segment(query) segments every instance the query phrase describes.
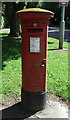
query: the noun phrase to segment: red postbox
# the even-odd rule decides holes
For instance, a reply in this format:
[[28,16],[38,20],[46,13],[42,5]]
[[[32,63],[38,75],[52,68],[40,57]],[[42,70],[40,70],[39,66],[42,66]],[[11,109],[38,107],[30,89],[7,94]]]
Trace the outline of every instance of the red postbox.
[[46,99],[46,86],[47,88],[46,81],[46,77],[47,71],[46,73],[47,63],[47,54],[48,36],[48,19],[54,16],[54,13],[50,11],[38,8],[29,8],[31,9],[27,9],[21,10],[16,13],[18,17],[19,18],[22,25],[22,88],[21,95],[22,105],[26,108],[32,110],[40,110],[44,108],[45,107]]

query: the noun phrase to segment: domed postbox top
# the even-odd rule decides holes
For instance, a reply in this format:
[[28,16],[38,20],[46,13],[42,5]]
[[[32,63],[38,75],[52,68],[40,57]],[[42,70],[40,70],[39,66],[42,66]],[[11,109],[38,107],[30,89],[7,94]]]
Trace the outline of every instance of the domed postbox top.
[[27,8],[29,9],[24,9],[16,12],[16,13],[27,12],[45,12],[50,14],[54,14],[54,13],[48,10],[37,8]]
[[32,19],[30,18],[35,19],[39,18],[38,19],[44,18],[42,19],[48,18],[46,19],[53,17],[54,15],[54,13],[48,10],[37,8],[27,8],[29,9],[24,9],[16,12],[17,16],[21,19],[29,19],[27,18]]

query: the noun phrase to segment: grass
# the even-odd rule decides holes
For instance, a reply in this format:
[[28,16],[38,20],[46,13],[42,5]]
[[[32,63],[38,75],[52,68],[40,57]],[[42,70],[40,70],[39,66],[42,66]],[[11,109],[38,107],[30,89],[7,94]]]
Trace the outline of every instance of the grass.
[[22,77],[21,68],[21,40],[20,38],[18,39],[4,37],[3,39],[2,37],[2,42],[3,40],[2,45],[2,72],[1,70],[2,76],[2,84],[0,84],[0,89],[2,86],[2,91],[0,91],[0,96],[2,95],[3,98],[7,97],[7,96],[12,94],[16,94],[20,95],[21,90],[21,86],[22,82],[21,81]]
[[2,71],[2,79],[3,77],[2,86],[3,86],[2,89],[2,94],[5,95],[16,94],[14,93],[19,94],[20,94],[21,88],[21,58],[19,58],[16,60],[5,61],[4,64],[7,66],[3,68],[5,69]]
[[[21,89],[22,80],[21,65],[22,67],[21,62],[21,39],[8,38],[6,37],[4,38],[3,39],[3,51],[2,49],[3,55],[3,67],[1,72],[0,73],[2,73],[2,84],[0,84],[0,89],[2,86],[2,91],[0,92],[0,96],[2,95],[3,98],[9,96],[7,95],[16,94],[20,95]],[[59,52],[59,50],[55,50],[57,47],[58,49],[58,40],[53,38],[49,38],[48,51],[48,62],[47,79],[47,83],[48,91],[55,94],[56,95],[60,96],[62,99],[66,99],[65,100],[70,98],[70,96],[68,96],[68,87],[69,89],[68,82],[68,51],[63,51]],[[64,42],[64,48],[68,48],[68,43],[66,42]]]
[[[63,51],[55,49],[58,48],[58,40],[51,38],[49,38],[50,43],[54,43],[53,44],[49,44],[48,48],[49,46],[48,61],[48,75],[47,77],[48,81],[47,86],[48,84],[48,91],[55,94],[56,95],[60,96],[61,97],[63,98],[61,99],[67,99],[69,98],[68,91],[69,86],[68,85],[68,51]],[[64,48],[68,48],[68,43],[64,42]],[[53,49],[55,50],[52,50]]]

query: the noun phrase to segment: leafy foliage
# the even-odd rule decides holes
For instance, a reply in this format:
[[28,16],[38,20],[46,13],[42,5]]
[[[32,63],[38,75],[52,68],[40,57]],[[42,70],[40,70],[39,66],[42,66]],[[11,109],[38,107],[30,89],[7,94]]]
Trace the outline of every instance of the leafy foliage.
[[28,2],[26,8],[36,8],[38,4],[38,2]]
[[[61,7],[59,6],[59,2],[28,2],[26,6],[26,8],[30,8],[34,7],[35,8],[39,7],[40,8],[47,9],[54,12],[55,14],[53,19],[51,19],[51,23],[50,26],[59,26],[60,25],[61,15]],[[69,28],[70,28],[70,12],[67,11],[70,11],[70,1],[68,5],[66,8],[65,15],[66,27]],[[15,3],[16,2],[12,3],[14,2],[9,2],[7,6],[8,9],[9,3],[11,7],[14,3],[14,5],[15,11],[17,11],[23,8],[24,8],[25,4],[26,3],[22,2]],[[3,10],[5,13],[5,8],[7,3],[2,3],[3,5]],[[6,19],[3,20],[5,20],[4,24],[8,23],[7,22]],[[6,9],[7,10],[6,12],[8,15],[9,11]],[[8,24],[4,26],[5,27],[7,27]],[[7,16],[6,14],[5,17]],[[10,12],[11,14],[11,11]]]

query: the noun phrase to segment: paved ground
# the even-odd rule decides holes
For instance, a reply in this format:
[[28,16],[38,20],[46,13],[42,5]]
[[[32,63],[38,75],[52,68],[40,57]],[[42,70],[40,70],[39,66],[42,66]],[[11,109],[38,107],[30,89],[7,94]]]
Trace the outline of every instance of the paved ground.
[[48,93],[47,95],[47,99],[45,109],[38,112],[31,111],[25,110],[25,109],[21,107],[21,100],[20,96],[15,96],[17,95],[11,96],[4,101],[2,103],[2,107],[0,103],[0,115],[2,118],[2,120],[8,118],[8,120],[12,118],[13,120],[15,117],[15,120],[24,120],[22,119],[28,120],[30,118],[38,118],[36,119],[45,118],[68,118],[68,107],[67,103],[61,100],[60,99],[59,97],[55,96],[52,94]]
[[[49,33],[49,35],[48,33],[49,37],[53,37],[54,38],[59,39],[60,33],[59,32],[59,28],[57,27],[49,27],[49,31],[48,29]],[[64,41],[69,42],[70,42],[70,30],[66,29],[65,30],[65,34]]]

